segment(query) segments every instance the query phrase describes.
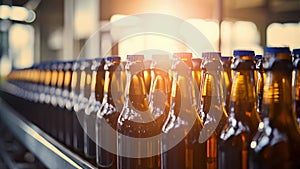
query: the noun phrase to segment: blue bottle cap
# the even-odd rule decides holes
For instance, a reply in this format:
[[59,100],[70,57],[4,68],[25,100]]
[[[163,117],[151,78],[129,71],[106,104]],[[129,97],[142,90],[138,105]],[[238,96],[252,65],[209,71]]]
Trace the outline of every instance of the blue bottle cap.
[[293,49],[293,55],[300,55],[300,48],[296,49]]
[[263,58],[263,56],[261,55],[256,55],[255,58],[255,60],[259,60]]
[[93,61],[100,62],[106,61],[105,60],[105,58],[94,58]]
[[266,53],[276,53],[274,54],[281,53],[289,53],[290,55],[291,52],[289,48],[290,47],[266,47],[265,50]]
[[255,54],[254,51],[250,50],[235,50],[234,49],[233,54],[235,57],[240,56],[253,56],[254,58]]
[[232,56],[222,56],[220,57],[222,61],[230,61],[232,58]]
[[107,58],[106,56],[106,61],[110,61],[111,62],[116,61],[120,61],[121,59],[121,57],[117,56],[108,56]]

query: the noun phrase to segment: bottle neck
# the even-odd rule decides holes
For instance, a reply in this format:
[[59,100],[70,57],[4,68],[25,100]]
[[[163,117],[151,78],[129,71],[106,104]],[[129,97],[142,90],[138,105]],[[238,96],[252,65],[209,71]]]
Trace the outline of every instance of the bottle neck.
[[292,87],[293,85],[293,97],[294,101],[298,101],[299,103],[300,99],[300,69],[295,69],[293,72],[293,80],[292,85],[293,83]]
[[151,73],[151,83],[149,95],[149,105],[151,112],[155,118],[156,118],[162,115],[166,115],[169,111],[170,105],[170,100],[171,84],[168,73],[161,70],[160,69],[152,68]]
[[120,67],[119,66],[118,68],[119,64],[116,64],[112,66],[107,70],[105,72],[104,77],[105,79],[103,87],[103,99],[102,104],[104,104],[108,103],[113,106],[116,107],[118,107],[119,112],[120,111],[123,104],[124,103],[122,95],[124,90],[122,86],[123,86],[122,82],[121,71],[122,71]]
[[[223,93],[223,87],[225,87],[224,82],[222,79],[222,71],[220,70],[212,70],[206,71],[208,70],[203,70],[202,77],[203,79],[201,85],[202,83],[201,89],[202,93],[201,94],[201,100],[202,110],[204,113],[208,113],[210,108],[210,105],[216,105],[224,107],[223,106],[225,101]],[[226,115],[227,117],[227,112]]]
[[291,84],[292,70],[287,70],[277,69],[275,70],[270,70],[266,72],[266,79],[264,87],[263,100],[263,104],[262,117],[264,120],[269,120],[272,127],[281,128],[288,126],[294,123],[296,124],[295,116],[292,109],[292,95]]
[[147,111],[148,109],[148,105],[147,96],[144,79],[144,66],[143,62],[132,62],[127,64],[127,72],[126,76],[127,76],[125,91],[125,106],[128,107],[132,107],[129,105],[131,105],[136,109],[139,111]]
[[192,110],[191,107],[195,107],[195,103],[192,93],[192,85],[193,87],[192,81],[192,77],[191,68],[186,65],[186,64],[182,63],[176,64],[175,62],[175,68],[173,68],[172,75],[171,97],[170,104],[171,107],[170,110],[173,110],[169,113],[176,115],[174,116],[178,116],[181,111],[185,112],[181,115],[187,115],[196,112],[190,111],[186,111],[188,110]]
[[234,74],[234,78],[232,88],[230,100],[230,116],[234,116],[238,121],[249,122],[249,120],[258,123],[259,120],[258,115],[256,111],[256,101],[255,88],[254,75],[254,71],[250,69],[248,70],[235,70]]

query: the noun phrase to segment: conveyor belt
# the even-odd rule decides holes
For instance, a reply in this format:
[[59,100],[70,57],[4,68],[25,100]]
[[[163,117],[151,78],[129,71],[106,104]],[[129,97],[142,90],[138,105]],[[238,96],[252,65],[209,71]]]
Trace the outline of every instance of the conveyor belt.
[[30,151],[39,158],[39,159],[46,167],[51,168],[96,168],[76,154],[72,152],[41,130],[33,124],[21,116],[4,101],[0,97],[0,123],[4,123],[12,132],[21,143]]

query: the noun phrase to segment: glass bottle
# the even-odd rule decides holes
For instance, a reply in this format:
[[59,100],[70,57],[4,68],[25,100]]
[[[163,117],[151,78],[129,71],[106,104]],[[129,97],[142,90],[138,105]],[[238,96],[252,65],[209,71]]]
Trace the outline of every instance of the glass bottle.
[[232,68],[231,70],[232,57],[230,56],[222,56],[221,59],[223,67],[223,74],[225,86],[223,88],[223,92],[225,100],[225,107],[227,112],[229,112],[229,103],[231,90],[232,84]]
[[206,167],[209,169],[216,169],[218,161],[217,159],[218,147],[218,139],[220,135],[221,130],[224,126],[226,122],[228,116],[226,110],[224,106],[225,101],[223,91],[223,87],[225,87],[223,76],[223,66],[220,60],[220,52],[206,52],[202,54],[203,58],[203,61],[201,66],[202,70],[202,81],[201,86],[200,107],[199,114],[204,123],[204,127],[201,131],[199,141],[206,144]]
[[204,168],[206,164],[203,164],[205,160],[204,153],[206,147],[198,142],[200,132],[203,126],[201,119],[197,113],[196,108],[195,98],[193,98],[192,68],[192,53],[174,53],[174,59],[172,65],[172,74],[173,76],[172,81],[170,101],[170,110],[162,131],[163,131],[162,146],[162,168],[168,169],[169,168],[183,168],[187,169],[200,168]]
[[[83,120],[85,108],[88,103],[88,99],[90,95],[91,81],[91,68],[92,60],[84,59],[86,60],[80,60],[80,67],[79,67],[77,75],[80,73],[80,78],[77,78],[79,84],[76,88],[75,86],[76,93],[79,92],[78,98],[74,97],[73,100],[74,108],[75,114],[74,112],[72,116],[73,122],[73,144],[74,148],[80,151],[84,151],[84,139]],[[85,157],[91,162],[93,162],[93,157],[89,156],[84,152],[83,152]],[[77,88],[79,85],[79,89]]]
[[257,101],[257,111],[259,115],[261,115],[262,107],[262,102],[263,90],[265,74],[263,68],[263,59],[262,55],[257,55],[255,56],[256,64],[256,68],[255,72],[257,75],[256,85]]
[[145,68],[144,73],[144,78],[146,91],[149,96],[151,81],[151,75],[150,71],[151,73],[150,66],[152,61],[150,60],[145,60],[144,63]]
[[70,99],[71,87],[72,78],[73,72],[72,70],[73,64],[76,62],[72,61],[66,61],[64,65],[64,80],[63,84],[61,97],[60,97],[58,102],[59,104],[60,109],[61,108],[63,113],[62,124],[64,127],[64,132],[63,130],[64,137],[64,141],[67,147],[72,148],[73,146],[73,131],[71,131],[72,125],[72,119],[70,115],[70,110],[66,107],[68,100],[72,99],[71,97]]
[[292,81],[293,87],[293,104],[294,112],[296,113],[297,121],[300,127],[300,49],[294,49],[293,52],[293,57],[294,59],[293,64],[294,68],[293,75],[293,83]]
[[[121,73],[123,70],[123,66],[120,61],[122,59],[118,56],[110,56],[105,59],[104,71],[104,75],[105,79],[103,86],[103,98],[100,109],[98,111],[95,118],[96,126],[95,124],[96,130],[96,138],[97,148],[96,155],[97,165],[101,168],[112,169],[117,167],[117,155],[112,152],[112,151],[116,152],[117,142],[117,136],[115,131],[117,127],[117,120],[119,116],[124,103],[122,97],[124,90],[123,84],[121,78]],[[105,149],[109,147],[112,149]]]
[[45,66],[45,72],[44,87],[42,94],[40,95],[40,99],[42,103],[43,103],[45,108],[45,113],[44,111],[43,116],[47,118],[49,120],[42,124],[42,129],[43,127],[45,131],[51,134],[51,117],[50,117],[52,110],[53,112],[53,108],[54,107],[50,106],[50,91],[52,80],[56,80],[54,79],[52,79],[52,72],[51,68],[53,63],[52,62],[48,62]]
[[[153,55],[152,58],[152,62],[150,66],[151,74],[151,79],[149,97],[148,96],[149,102],[149,108],[152,115],[159,130],[161,131],[163,130],[163,126],[165,122],[170,109],[171,82],[169,76],[169,72],[171,69],[171,65],[172,63],[170,59],[169,60],[169,55]],[[161,162],[162,158],[161,154],[161,150],[160,149],[158,155],[156,155],[158,158],[157,165],[153,168],[160,168],[161,166]],[[161,143],[161,138],[157,141]]]
[[75,107],[76,104],[78,109],[78,98],[80,94],[80,88],[81,74],[80,67],[82,60],[76,60],[72,65],[72,74],[70,96],[66,100],[66,109],[68,110],[65,114],[65,119],[64,117],[65,123],[65,134],[74,137],[70,140],[74,141],[71,143],[75,152],[81,155],[83,155],[83,143],[83,139],[79,137],[77,137],[77,133],[74,129],[75,124],[74,123],[76,119],[77,121]]
[[249,169],[248,158],[248,151],[254,134],[256,133],[258,125],[260,121],[257,111],[256,106],[256,97],[254,77],[254,71],[255,67],[254,60],[254,52],[245,50],[235,50],[234,53],[235,60],[232,66],[234,73],[233,82],[230,99],[229,108],[229,117],[226,122],[225,126],[221,132],[220,139],[218,145],[218,169]]
[[91,72],[90,95],[88,100],[88,104],[85,109],[84,120],[83,119],[84,135],[84,151],[86,155],[87,153],[89,157],[96,157],[96,139],[95,141],[96,135],[95,127],[96,123],[96,114],[100,108],[101,106],[101,100],[99,100],[103,98],[103,91],[104,77],[105,79],[104,73],[104,69],[105,59],[103,58],[96,58],[98,59],[93,59],[93,62],[91,68]]
[[[128,169],[149,168],[159,168],[159,156],[151,154],[153,150],[159,148],[159,141],[147,142],[147,139],[142,139],[159,135],[161,132],[156,124],[155,120],[152,114],[151,114],[148,102],[144,79],[144,71],[145,69],[143,59],[144,61],[144,55],[128,55],[127,58],[126,71],[126,75],[127,79],[125,89],[125,103],[122,110],[117,122],[118,140],[117,139],[118,161],[118,168]],[[146,140],[146,142],[142,141]]]
[[49,121],[49,126],[51,134],[53,137],[58,139],[58,134],[56,124],[56,112],[57,110],[56,105],[57,105],[55,92],[57,87],[58,77],[58,62],[53,62],[51,65],[51,82],[48,95],[46,97],[46,104],[52,105],[50,106],[52,107],[51,110],[53,111],[49,111],[48,109]]
[[[51,98],[51,101],[52,105],[56,107],[56,111],[52,112],[54,116],[54,119],[53,124],[57,131],[58,140],[62,142],[63,143],[65,142],[64,137],[65,135],[64,130],[65,132],[64,119],[64,110],[61,108],[63,107],[63,103],[59,104],[62,100],[62,90],[64,83],[64,78],[65,72],[64,68],[65,62],[60,61],[58,64],[57,70],[58,74],[56,87],[55,89],[55,93],[54,97]],[[61,105],[62,107],[60,107]]]
[[299,160],[300,156],[300,134],[295,115],[293,112],[292,103],[292,68],[293,70],[292,59],[289,48],[285,47],[280,48],[276,47],[268,47],[265,51],[265,62],[262,64],[266,73],[266,78],[264,86],[262,116],[262,121],[258,127],[258,131],[255,135],[250,145],[251,149],[250,163],[252,169],[261,168],[268,169],[279,168],[283,169],[300,168],[300,164]]
[[201,80],[202,72],[201,67],[202,59],[200,58],[192,58],[192,66],[193,64],[192,71],[193,83],[195,83],[197,87],[193,90],[197,91],[196,90],[198,91],[193,93],[195,93],[195,97],[194,95],[196,102],[196,109],[199,109],[200,105],[199,106],[200,101],[199,103],[199,98],[201,82],[202,78]]

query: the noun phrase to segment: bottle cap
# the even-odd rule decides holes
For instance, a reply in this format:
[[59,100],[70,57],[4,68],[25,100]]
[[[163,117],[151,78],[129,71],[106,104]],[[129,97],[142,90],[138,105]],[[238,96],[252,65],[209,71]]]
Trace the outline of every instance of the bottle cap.
[[58,61],[54,61],[52,62],[51,63],[51,69],[53,70],[57,70],[59,62]]
[[106,60],[107,61],[112,62],[116,61],[120,61],[121,59],[121,57],[117,56],[109,56],[105,58]]
[[254,51],[250,50],[234,50],[233,53],[234,57],[243,56],[253,56],[254,58],[255,54]]
[[265,70],[276,70],[274,69],[281,70],[292,70],[293,65],[292,63],[292,59],[291,52],[289,48],[290,47],[266,47],[265,50],[264,60],[263,66]]
[[259,60],[263,58],[263,56],[261,55],[256,55],[255,58],[255,60]]
[[293,55],[296,56],[300,57],[300,48],[296,49],[293,49]]
[[72,69],[72,64],[73,66],[74,61],[66,61],[64,66],[64,70],[66,70],[67,71]]
[[202,55],[203,58],[215,58],[220,59],[221,55],[221,53],[219,52],[203,52]]
[[127,55],[127,60],[130,61],[140,61],[144,60],[144,55]]
[[174,53],[173,56],[179,58],[179,59],[186,58],[191,59],[192,57],[192,53],[184,52],[176,52],[178,53]]
[[93,61],[100,62],[106,61],[105,60],[105,58],[94,58]]
[[266,53],[272,53],[276,54],[281,53],[286,53],[290,54],[291,52],[289,48],[290,47],[266,47],[265,50]]
[[222,56],[220,57],[222,61],[231,61],[232,57],[233,56]]
[[255,69],[254,60],[255,55],[254,51],[250,50],[234,50],[233,54],[234,56],[234,60],[231,66],[232,69],[235,70],[251,70]]

